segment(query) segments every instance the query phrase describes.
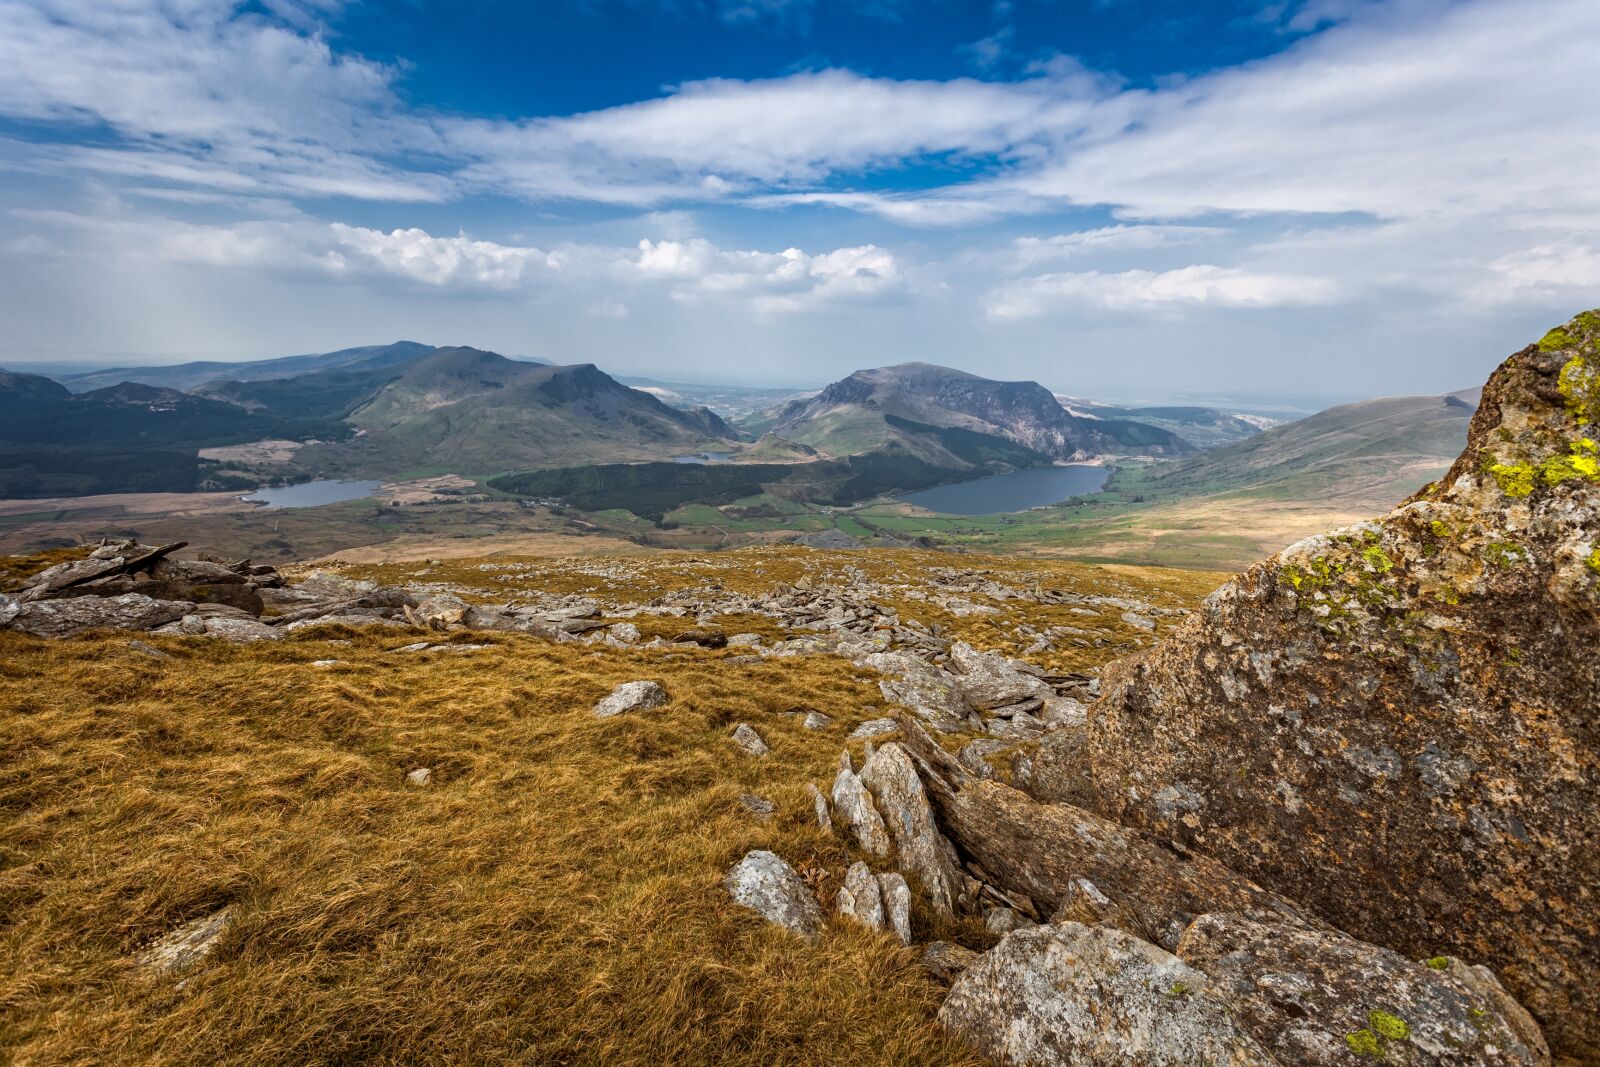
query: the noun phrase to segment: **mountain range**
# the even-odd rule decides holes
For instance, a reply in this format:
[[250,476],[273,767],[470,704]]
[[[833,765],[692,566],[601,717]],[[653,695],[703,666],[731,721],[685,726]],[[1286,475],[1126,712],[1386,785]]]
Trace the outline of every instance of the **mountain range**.
[[768,431],[773,436],[808,446],[830,456],[858,454],[898,442],[905,445],[904,430],[892,420],[896,417],[922,425],[963,429],[1005,438],[1054,460],[1079,460],[1111,454],[1184,455],[1196,450],[1173,431],[1131,419],[1081,417],[1066,410],[1047,389],[1033,381],[1004,382],[929,364],[913,362],[857,372],[829,386],[810,399],[794,401],[780,411]]

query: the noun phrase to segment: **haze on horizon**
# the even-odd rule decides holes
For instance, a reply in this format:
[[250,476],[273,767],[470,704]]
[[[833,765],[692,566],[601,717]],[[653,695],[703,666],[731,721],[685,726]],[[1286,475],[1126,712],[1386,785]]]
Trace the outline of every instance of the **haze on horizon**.
[[865,367],[918,359],[1084,395],[1161,400],[1189,394],[1327,397],[1439,392],[1470,386],[1526,338],[1600,300],[1599,6],[1590,0],[1240,0],[1196,8],[1176,0],[872,0],[565,0],[438,5],[330,0],[0,0],[0,312],[8,322],[0,363],[258,358],[407,339],[478,347],[668,380],[817,384]]

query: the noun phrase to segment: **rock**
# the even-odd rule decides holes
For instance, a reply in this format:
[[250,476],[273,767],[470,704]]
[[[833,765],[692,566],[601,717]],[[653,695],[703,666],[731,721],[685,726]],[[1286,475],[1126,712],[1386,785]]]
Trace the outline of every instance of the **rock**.
[[963,971],[979,959],[981,954],[957,944],[940,941],[929,943],[924,949],[921,958],[922,965],[936,977],[946,981],[952,981]]
[[338,665],[342,662],[336,659],[320,659],[311,661],[309,665],[313,667],[322,668],[326,668]]
[[435,647],[432,642],[426,641],[409,643],[394,650],[398,653],[414,653],[424,651]]
[[19,603],[6,626],[10,628],[44,637],[58,638],[98,628],[146,631],[177,621],[192,610],[193,603],[155,600],[141,594],[131,593],[113,597],[93,597],[87,596]]
[[969,743],[961,748],[957,758],[964,768],[981,778],[994,778],[996,774],[995,768],[989,763],[989,758],[1010,748],[1012,742],[996,739],[979,739]]
[[814,812],[819,828],[828,833],[832,833],[832,822],[829,812],[827,799],[821,791],[815,784],[808,782],[806,786],[808,794],[811,798]]
[[972,708],[995,709],[1054,696],[1054,691],[1039,678],[1018,670],[1006,657],[997,654],[977,651],[967,644],[959,641],[951,645],[950,654],[952,666],[956,672],[955,683]]
[[669,698],[667,691],[660,683],[653,681],[634,681],[619,685],[610,694],[594,706],[595,717],[609,717],[628,712],[655,708],[666,704]]
[[1442,957],[1429,963],[1417,962],[1335,931],[1297,930],[1254,922],[1235,915],[1202,915],[1184,932],[1176,955],[1211,979],[1217,994],[1230,1005],[1238,1022],[1286,1064],[1331,1067],[1352,1062],[1352,1055],[1416,1064],[1548,1064],[1551,1058],[1537,1024],[1498,984],[1491,972]]
[[[1024,896],[1046,915],[1073,901],[1081,880],[1090,881],[1109,902],[1091,918],[1151,938],[1170,952],[1192,918],[1207,912],[1232,911],[1298,925],[1321,926],[1292,902],[1264,890],[1203,855],[1173,849],[1155,836],[1127,829],[1084,810],[1064,804],[1044,804],[1007,785],[973,776],[912,720],[904,718],[905,748],[915,759],[919,776],[943,833],[985,872],[984,880],[1013,897]],[[1080,917],[1071,913],[1055,919]]]
[[815,731],[827,730],[833,723],[833,718],[819,711],[812,710],[807,712],[803,718],[802,723],[804,728]]
[[144,546],[134,541],[123,541],[97,547],[84,559],[72,561],[48,568],[29,579],[17,599],[24,603],[53,599],[69,589],[96,580],[151,567],[168,554],[186,546],[184,541],[157,547]]
[[432,773],[431,769],[423,767],[414,769],[406,774],[405,779],[407,784],[414,787],[425,787],[431,783]]
[[739,647],[752,648],[760,646],[762,642],[761,635],[754,633],[738,633],[727,637],[727,645],[731,647]]
[[619,641],[630,644],[640,641],[642,636],[640,629],[636,624],[629,622],[624,622],[613,625],[609,629],[610,635]]
[[147,948],[139,957],[140,964],[161,974],[176,974],[191,968],[212,952],[233,922],[232,909],[226,907],[210,915],[197,919],[179,927]]
[[853,769],[848,752],[843,752],[831,792],[834,812],[845,827],[851,831],[860,847],[869,854],[878,857],[887,857],[890,850],[889,834],[871,796]]
[[128,642],[129,649],[151,658],[164,659],[172,659],[171,655],[142,641],[135,639]]
[[1173,955],[1121,931],[1070,923],[1016,930],[960,973],[937,1015],[941,1023],[967,1040],[978,1052],[1002,1064],[1032,1067],[1191,1067],[1195,1064],[1266,1067],[1280,1063],[1230,1017],[1227,1004],[1213,995],[1211,980]]
[[1228,582],[1156,649],[1109,665],[1090,717],[1088,756],[1099,813],[1205,852],[1269,889],[1294,898],[1338,927],[1415,956],[1447,951],[1487,964],[1542,1025],[1554,1052],[1578,1057],[1600,1046],[1600,848],[1600,735],[1594,726],[1600,695],[1600,445],[1600,313],[1591,310],[1507,359],[1490,377],[1470,426],[1467,446],[1448,474],[1382,518],[1300,542]]
[[396,628],[407,625],[399,621],[374,615],[342,614],[334,614],[324,616],[299,619],[282,626],[286,631],[291,632],[318,626],[344,626],[358,629],[382,626]]
[[988,908],[985,914],[985,927],[988,932],[997,935],[1003,935],[1023,927],[1033,925],[1030,921],[1021,916],[1014,909],[1007,907]]
[[910,945],[912,941],[910,918],[911,893],[905,878],[897,872],[878,873],[877,878],[887,924],[903,944]]
[[866,721],[858,725],[848,736],[852,739],[858,739],[878,737],[897,732],[899,727],[896,721],[891,718],[879,718]]
[[879,883],[866,863],[857,861],[848,870],[838,894],[838,910],[840,915],[850,918],[875,930],[882,930],[885,926],[885,914]]
[[1139,630],[1147,632],[1154,632],[1156,625],[1153,620],[1133,612],[1123,612],[1120,617],[1125,624]]
[[203,631],[206,635],[219,638],[236,643],[252,643],[262,641],[276,641],[284,639],[285,635],[284,631],[253,619],[218,617],[204,618]]
[[739,798],[740,805],[747,811],[761,818],[769,817],[777,811],[776,805],[771,801],[752,794],[742,793]]
[[439,594],[424,598],[414,606],[405,609],[406,617],[416,625],[442,630],[461,623],[470,606],[458,597],[448,594]]
[[723,883],[735,903],[755,911],[770,922],[808,937],[813,937],[823,924],[823,915],[809,888],[789,864],[769,851],[757,850],[750,852],[728,871]]
[[857,662],[862,666],[899,677],[880,681],[880,689],[885,699],[908,708],[920,717],[928,720],[941,730],[952,731],[963,727],[971,710],[954,676],[931,665],[918,657],[902,652],[880,652],[866,655]]
[[679,634],[673,638],[673,643],[690,643],[711,649],[719,649],[727,646],[728,638],[724,633],[718,630],[707,628],[692,628]]
[[918,879],[935,911],[951,917],[958,890],[957,862],[953,848],[939,830],[916,770],[906,750],[899,743],[887,742],[864,762],[859,778],[875,800],[877,809],[894,839],[900,872]]
[[734,744],[746,754],[757,757],[764,757],[770,753],[769,747],[755,729],[748,724],[739,723],[732,732],[731,737]]

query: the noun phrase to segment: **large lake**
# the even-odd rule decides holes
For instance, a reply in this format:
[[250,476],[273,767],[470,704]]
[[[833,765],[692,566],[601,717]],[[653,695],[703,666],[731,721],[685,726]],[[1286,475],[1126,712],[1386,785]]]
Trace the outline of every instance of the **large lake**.
[[1100,465],[1075,464],[1055,467],[1030,469],[988,476],[965,482],[943,485],[906,494],[897,499],[938,513],[964,515],[977,515],[1013,512],[1054,504],[1073,496],[1099,492],[1110,474],[1109,469]]
[[268,509],[311,507],[369,497],[382,485],[381,481],[318,480],[289,486],[263,488],[240,499],[247,502],[263,504]]

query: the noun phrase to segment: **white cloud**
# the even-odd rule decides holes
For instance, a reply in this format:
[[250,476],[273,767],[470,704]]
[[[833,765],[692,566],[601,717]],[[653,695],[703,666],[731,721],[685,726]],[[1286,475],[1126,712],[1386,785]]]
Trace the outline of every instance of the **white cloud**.
[[1481,301],[1497,304],[1526,302],[1530,301],[1557,307],[1580,305],[1587,307],[1600,301],[1600,248],[1574,239],[1564,239],[1535,246],[1499,257],[1487,265],[1492,278],[1475,287],[1473,295]]
[[838,301],[869,301],[895,296],[905,291],[908,283],[893,253],[873,245],[845,248],[811,255],[793,247],[778,253],[720,250],[701,238],[686,242],[642,240],[632,266],[643,275],[673,280],[676,299],[724,298],[745,300],[752,309],[763,312],[796,311]]
[[1227,234],[1227,228],[1177,225],[1116,225],[1045,237],[1026,236],[1015,239],[1011,258],[1016,270],[1024,270],[1041,263],[1057,261],[1103,252],[1152,250],[1194,242]]
[[984,300],[989,319],[1003,321],[1031,318],[1074,306],[1087,306],[1113,311],[1140,311],[1202,307],[1244,309],[1315,306],[1333,302],[1338,296],[1338,286],[1325,279],[1283,274],[1270,274],[1203,264],[1161,272],[1134,270],[1119,273],[1081,272],[1045,274],[1001,283]]

